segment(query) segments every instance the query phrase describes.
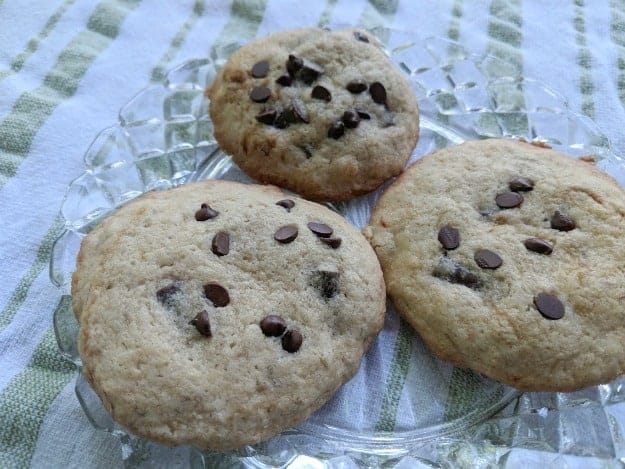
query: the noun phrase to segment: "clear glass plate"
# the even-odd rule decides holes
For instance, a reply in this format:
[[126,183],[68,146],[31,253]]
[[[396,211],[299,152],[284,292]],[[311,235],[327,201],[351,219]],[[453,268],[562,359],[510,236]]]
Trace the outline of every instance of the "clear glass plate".
[[[411,467],[418,461],[423,464],[460,463],[469,456],[495,465],[507,461],[513,448],[538,448],[546,454],[592,456],[611,461],[623,455],[623,443],[616,445],[617,424],[605,417],[607,406],[625,400],[624,380],[572,394],[523,394],[471,371],[456,369],[430,355],[414,332],[410,332],[389,306],[384,330],[365,358],[357,376],[338,391],[337,396],[302,424],[264,443],[228,453],[203,452],[192,448],[168,449],[132,436],[113,421],[81,374],[76,341],[78,326],[71,311],[70,282],[81,238],[106,215],[125,202],[151,190],[166,189],[197,180],[215,178],[251,182],[219,148],[214,139],[204,89],[238,43],[212,51],[210,59],[192,60],[170,71],[163,83],[145,88],[120,110],[119,123],[100,132],[85,155],[86,172],[70,184],[61,211],[67,228],[54,245],[49,278],[64,294],[54,317],[56,337],[63,356],[77,365],[76,395],[89,420],[96,428],[114,433],[122,443],[122,458],[129,467],[180,462],[193,467],[237,466],[260,467],[358,467],[363,466]],[[410,164],[428,152],[471,139],[498,137],[523,139],[552,147],[575,157],[593,155],[598,165],[625,184],[623,161],[612,153],[608,140],[591,121],[570,111],[564,97],[538,81],[513,75],[512,67],[492,57],[472,55],[459,44],[435,38],[420,41],[408,33],[379,29],[371,32],[385,39],[389,56],[405,73],[419,99],[421,114],[420,140],[410,159]],[[358,228],[363,228],[382,189],[342,204],[330,205]],[[579,408],[597,410],[604,418],[589,416],[579,419],[569,412]],[[376,401],[382,408],[376,417],[367,416],[367,406]],[[382,372],[386,366],[387,380],[368,379]],[[393,389],[401,390],[405,391],[391,399]],[[597,432],[583,432],[589,423]]]

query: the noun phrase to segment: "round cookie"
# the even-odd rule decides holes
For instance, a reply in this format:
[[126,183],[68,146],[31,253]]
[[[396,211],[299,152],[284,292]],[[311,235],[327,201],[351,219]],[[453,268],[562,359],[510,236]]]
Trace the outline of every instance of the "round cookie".
[[468,367],[522,390],[545,391],[568,391],[609,381],[625,372],[625,253],[625,194],[613,179],[591,165],[551,150],[512,140],[473,141],[442,150],[419,160],[398,179],[379,200],[365,233],[381,261],[389,296],[402,316],[414,327],[435,354],[462,367]]
[[259,181],[278,185],[296,192],[309,199],[321,201],[343,200],[371,191],[388,179],[402,172],[418,139],[419,115],[415,96],[403,75],[390,61],[371,35],[354,29],[332,32],[311,28],[279,32],[244,46],[233,54],[207,90],[215,137],[224,151],[230,154],[242,170]]
[[85,375],[114,419],[135,434],[169,445],[190,444],[200,448],[224,450],[256,443],[303,421],[333,395],[340,385],[356,374],[362,355],[382,327],[385,306],[385,288],[378,260],[365,238],[339,215],[318,204],[284,194],[277,188],[211,180],[142,196],[108,217],[84,239],[74,276],[74,305],[81,324],[79,347]]

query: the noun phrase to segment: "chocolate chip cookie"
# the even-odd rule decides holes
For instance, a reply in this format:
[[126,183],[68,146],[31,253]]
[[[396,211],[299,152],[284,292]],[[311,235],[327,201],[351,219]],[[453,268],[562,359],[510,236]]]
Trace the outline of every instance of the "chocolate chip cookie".
[[248,44],[234,53],[207,90],[215,136],[220,145],[248,175],[260,181],[275,184],[296,192],[309,199],[321,201],[344,200],[373,190],[390,177],[398,175],[404,168],[418,138],[419,116],[416,99],[404,76],[389,60],[373,36],[366,32],[351,30],[332,32],[312,28],[280,32]]
[[365,233],[381,260],[388,293],[398,310],[437,355],[462,367],[469,367],[522,390],[568,391],[609,381],[625,372],[625,280],[623,245],[625,241],[625,193],[611,177],[589,164],[551,150],[512,140],[486,140],[466,143],[436,152],[418,161],[397,180],[380,199]]
[[113,418],[134,433],[168,445],[190,444],[200,448],[229,449],[259,442],[300,422],[332,396],[338,388],[357,371],[362,355],[382,326],[385,309],[385,290],[379,262],[365,238],[339,215],[318,204],[284,194],[275,187],[246,185],[222,181],[205,181],[142,196],[108,217],[84,239],[73,278],[74,307],[81,326],[79,345],[85,374]]

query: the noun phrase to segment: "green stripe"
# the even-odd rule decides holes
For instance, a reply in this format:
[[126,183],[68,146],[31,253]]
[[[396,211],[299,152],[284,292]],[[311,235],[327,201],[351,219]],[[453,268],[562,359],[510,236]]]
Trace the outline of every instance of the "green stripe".
[[[0,421],[13,423],[0,429],[0,467],[27,466],[31,459],[36,445],[39,429],[52,402],[74,375],[73,369],[61,359],[51,330],[49,330],[36,349],[31,364],[19,374],[15,376],[0,395]],[[242,29],[253,35],[263,17],[264,7],[263,1],[263,10],[259,10],[257,4],[249,15],[245,13],[242,4],[233,9],[233,14],[238,14],[246,21],[252,22]],[[225,42],[234,40],[235,28],[225,27],[220,39]],[[45,238],[40,250],[44,266],[49,260],[50,250],[43,247],[46,243]],[[17,290],[13,293],[12,298],[17,296]],[[55,222],[49,233],[54,231]],[[30,271],[37,269],[33,266]],[[57,236],[49,235],[53,239]]]
[[46,415],[48,409],[58,394],[67,384],[74,375],[74,366],[61,358],[58,352],[52,328],[49,328],[36,349],[27,367],[19,375],[12,379],[5,389],[0,393],[0,430],[0,467],[28,467],[32,457],[36,444],[40,427]]
[[151,76],[151,81],[158,82],[162,81],[165,75],[167,66],[176,53],[181,47],[185,40],[188,34],[203,14],[205,10],[204,0],[196,0],[191,14],[174,37],[169,47],[152,71]]
[[379,416],[375,426],[376,431],[383,431],[390,432],[394,430],[402,391],[407,377],[411,355],[411,348],[412,334],[411,327],[402,319],[400,319],[400,325],[396,340],[393,358],[389,373],[386,382]]
[[18,310],[22,305],[26,299],[31,286],[44,268],[48,266],[52,247],[54,242],[61,232],[63,227],[62,217],[58,214],[52,225],[44,236],[43,241],[37,252],[35,260],[25,275],[20,279],[7,304],[0,314],[0,332],[10,324]]
[[459,40],[460,30],[460,24],[463,14],[463,0],[455,0],[453,5],[452,12],[452,18],[448,29],[447,36],[450,40],[457,41]]
[[115,38],[125,17],[139,4],[140,0],[107,0],[98,4],[88,21],[87,30],[77,34],[60,54],[56,63],[45,77],[42,85],[32,91],[23,93],[17,100],[12,110],[0,125],[0,189],[9,178],[14,176],[22,160],[27,157],[36,134],[57,106],[75,93],[80,81],[93,61]]
[[65,0],[57,10],[53,13],[37,36],[29,40],[26,50],[17,55],[11,64],[9,69],[7,70],[0,71],[0,80],[20,71],[22,69],[25,62],[34,52],[36,52],[41,42],[48,37],[50,33],[55,27],[60,19],[67,10],[76,0]]
[[611,38],[616,47],[617,55],[617,66],[618,70],[617,75],[617,81],[618,93],[621,103],[625,108],[625,0],[610,0],[611,16]]
[[574,5],[575,12],[574,23],[576,34],[576,42],[578,49],[577,62],[580,68],[580,90],[582,97],[582,112],[593,119],[595,113],[595,109],[593,96],[594,90],[594,85],[592,77],[592,55],[590,50],[587,46],[586,37],[586,32],[584,16],[584,0],[574,0]]
[[489,40],[487,52],[513,65],[518,75],[522,75],[523,69],[523,59],[521,51],[522,39],[522,22],[521,11],[522,9],[521,0],[492,0],[490,7],[490,18],[488,28]]
[[331,19],[332,13],[337,3],[337,0],[326,0],[324,8],[321,14],[318,22],[318,26],[321,27],[325,26],[329,24]]
[[244,41],[253,38],[257,32],[264,15],[265,9],[267,4],[267,0],[234,0],[231,7],[231,14],[229,19],[222,30],[219,37],[214,43],[215,49],[237,41]]

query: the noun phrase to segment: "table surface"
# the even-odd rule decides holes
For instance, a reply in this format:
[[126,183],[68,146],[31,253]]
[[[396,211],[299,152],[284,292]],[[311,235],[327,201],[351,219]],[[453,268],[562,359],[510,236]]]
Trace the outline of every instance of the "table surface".
[[[75,369],[58,355],[51,319],[62,293],[49,282],[48,269],[52,245],[64,227],[58,212],[69,183],[85,171],[83,155],[99,130],[116,123],[119,109],[143,88],[162,79],[167,70],[190,59],[206,57],[213,46],[252,39],[284,28],[325,25],[352,25],[367,28],[382,26],[409,32],[419,38],[436,37],[456,41],[476,54],[490,54],[508,63],[520,75],[542,81],[562,94],[573,111],[592,119],[612,143],[616,155],[625,155],[625,31],[625,0],[586,1],[581,0],[545,2],[444,0],[433,2],[422,0],[333,0],[297,2],[278,0],[182,0],[174,2],[151,0],[0,0],[0,279],[0,467],[114,467],[122,465],[120,441],[110,435],[94,430],[83,415],[74,393]],[[586,467],[614,463],[625,456],[623,443],[613,445],[613,454],[601,459],[524,450],[497,463],[509,467],[552,464]],[[625,434],[625,408],[616,406],[611,414],[615,430]]]

